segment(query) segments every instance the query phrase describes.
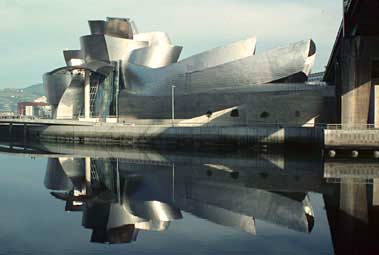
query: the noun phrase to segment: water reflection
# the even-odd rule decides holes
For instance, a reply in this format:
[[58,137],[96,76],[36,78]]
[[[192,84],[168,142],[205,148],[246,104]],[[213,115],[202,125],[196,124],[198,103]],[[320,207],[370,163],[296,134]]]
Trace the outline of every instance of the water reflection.
[[324,194],[324,199],[335,251],[338,254],[378,254],[379,250],[377,244],[379,240],[379,217],[379,163],[377,160],[365,159],[358,159],[350,160],[340,159],[334,160],[325,160],[324,174],[328,183],[335,183],[334,188],[335,192],[333,195],[329,194]]
[[[183,154],[175,152],[162,153],[142,151],[128,151],[120,158],[65,157],[49,158],[44,182],[47,189],[54,190],[51,194],[56,198],[66,201],[66,211],[82,211],[82,225],[92,230],[91,242],[115,243],[135,241],[140,230],[165,231],[171,223],[182,218],[182,210],[217,224],[234,228],[255,235],[257,231],[256,219],[262,220],[301,232],[311,232],[314,222],[313,210],[305,186],[301,189],[301,176],[312,176],[322,182],[322,176],[298,169],[288,172],[283,158],[257,157],[245,158],[238,155],[198,154]],[[285,180],[286,186],[282,185]]]
[[263,222],[272,224],[293,233],[311,234],[318,221],[314,212],[324,205],[312,203],[310,193],[322,194],[325,206],[323,212],[327,217],[335,254],[377,254],[379,250],[375,245],[379,240],[378,230],[379,196],[379,161],[374,159],[324,159],[322,153],[313,153],[298,151],[279,151],[267,153],[216,151],[184,151],[140,149],[61,144],[36,144],[29,148],[14,147],[10,148],[2,147],[3,151],[48,157],[44,184],[54,198],[63,201],[66,211],[81,213],[82,219],[82,226],[91,231],[90,241],[98,243],[127,243],[134,242],[148,230],[158,235],[190,214],[213,223],[253,235],[259,235],[264,229]]

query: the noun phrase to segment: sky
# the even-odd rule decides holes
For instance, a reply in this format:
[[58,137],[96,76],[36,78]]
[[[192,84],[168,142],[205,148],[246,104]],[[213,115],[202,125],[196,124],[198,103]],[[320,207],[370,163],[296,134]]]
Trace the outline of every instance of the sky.
[[185,0],[108,0],[104,1],[84,0],[0,0],[0,15],[2,19],[0,26],[0,47],[2,51],[0,63],[0,88],[20,88],[41,82],[43,73],[64,65],[62,50],[67,49],[80,49],[79,37],[89,33],[88,20],[104,19],[108,17],[127,17],[133,19],[137,25],[139,32],[163,31],[168,33],[173,44],[183,46],[181,58],[212,48],[220,46],[252,36],[257,36],[257,54],[268,49],[285,46],[293,42],[311,38],[315,41],[317,48],[317,59],[314,71],[322,71],[328,60],[342,17],[342,0]]

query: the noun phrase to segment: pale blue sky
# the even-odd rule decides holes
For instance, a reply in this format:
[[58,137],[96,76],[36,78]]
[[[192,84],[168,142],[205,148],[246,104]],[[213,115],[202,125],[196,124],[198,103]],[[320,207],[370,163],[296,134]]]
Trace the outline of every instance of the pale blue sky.
[[296,41],[311,38],[316,41],[318,56],[315,71],[322,70],[328,59],[342,16],[342,0],[183,0],[109,0],[103,1],[81,0],[0,0],[0,15],[2,19],[0,26],[0,47],[2,51],[0,65],[0,70],[1,79],[0,88],[9,87],[22,87],[41,82],[42,73],[63,65],[62,49],[79,49],[79,37],[89,33],[87,19],[103,19],[108,16],[133,18],[140,32],[157,31],[164,31],[168,33],[173,43],[184,47],[181,57],[185,57],[195,53],[254,35],[257,35],[257,52],[272,48],[283,46]]

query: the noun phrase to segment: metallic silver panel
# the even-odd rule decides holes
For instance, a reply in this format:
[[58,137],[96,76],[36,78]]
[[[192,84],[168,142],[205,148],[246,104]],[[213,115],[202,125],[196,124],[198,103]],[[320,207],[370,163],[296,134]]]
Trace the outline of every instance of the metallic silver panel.
[[162,221],[150,220],[138,217],[132,214],[130,210],[128,201],[124,201],[122,204],[114,203],[111,204],[109,213],[107,225],[107,229],[111,229],[120,227],[125,225],[134,224],[137,229],[147,230],[154,231],[162,231],[167,229],[169,225],[169,221]]
[[122,59],[127,58],[134,49],[136,49],[148,46],[148,42],[144,42],[121,38],[105,35],[89,35],[81,37],[81,49],[84,59],[86,63],[96,61],[103,61],[107,62],[114,61],[118,61]]
[[91,34],[92,35],[102,35],[106,33],[106,21],[102,20],[89,20],[88,22]]
[[253,216],[249,216],[238,213],[231,210],[227,210],[219,207],[189,199],[183,200],[176,204],[180,204],[180,209],[190,213],[200,218],[202,218],[217,224],[225,226],[232,227],[236,229],[241,230],[254,235],[256,234],[256,226],[255,221]]
[[[134,50],[130,55],[128,59],[123,61],[123,65],[122,70],[127,70],[128,62],[131,63],[153,68],[157,68],[166,66],[171,64],[177,62],[181,52],[182,47],[178,46],[166,45],[158,45],[156,46],[148,47]],[[125,72],[124,73],[126,76]]]
[[170,224],[170,222],[166,221],[147,221],[149,222],[144,222],[136,223],[135,226],[136,228],[141,230],[156,231],[163,231],[167,230]]
[[82,158],[75,158],[67,156],[68,157],[59,157],[58,159],[59,163],[65,174],[70,180],[74,186],[74,188],[80,190],[84,187],[85,183],[85,172],[84,159]]
[[140,41],[144,41],[149,43],[149,46],[158,45],[171,45],[171,41],[167,33],[163,32],[151,32],[147,33],[143,33],[135,34],[133,38],[133,40]]
[[133,27],[129,19],[117,18],[107,18],[107,20],[106,21],[102,20],[94,20],[88,21],[89,27],[92,35],[103,35],[105,34],[113,36],[122,38],[131,39],[133,38]]
[[141,48],[146,47],[148,46],[148,42],[137,41],[128,39],[114,37],[106,35],[104,36],[105,40],[108,54],[109,58],[109,61],[117,61],[123,59],[127,59],[133,50]]
[[68,157],[59,157],[58,159],[61,166],[66,175],[67,176],[71,179],[75,179],[75,178],[84,180],[85,173],[84,158],[77,158],[66,156]]
[[[205,204],[211,204],[214,206],[222,208],[241,214],[253,217],[256,219],[263,220],[269,222],[302,232],[309,232],[310,224],[308,217],[308,210],[303,203],[303,201],[298,201],[290,197],[261,189],[236,187],[225,185],[222,187],[218,184],[196,182],[191,185],[189,194],[183,191],[182,196],[190,196],[192,200]],[[226,191],[221,194],[220,190]],[[307,204],[308,208],[311,205]],[[311,207],[310,210],[314,211]]]
[[109,213],[107,225],[107,229],[110,229],[120,227],[124,225],[134,224],[142,222],[146,222],[147,220],[136,216],[131,213],[128,207],[128,204],[126,203],[123,205],[116,203],[111,203]]
[[[253,55],[256,47],[256,38],[252,37],[245,40],[240,41],[221,47],[206,51],[182,60],[175,64],[160,68],[150,69],[131,65],[126,67],[124,66],[122,70],[125,74],[124,75],[128,84],[128,88],[133,86],[140,88],[154,81],[158,81],[158,87],[160,82],[167,85],[170,81],[175,81],[179,75],[191,72],[194,72],[208,68],[224,64],[228,62],[233,61]],[[140,79],[140,76],[146,76],[146,78]]]
[[107,75],[114,70],[114,65],[110,63],[102,61],[95,60],[93,61],[84,63],[80,65],[76,66],[66,66],[55,69],[54,70],[50,72],[50,74],[61,73],[68,73],[79,70],[86,70],[91,72],[95,72],[99,73],[103,75]]
[[255,54],[256,46],[256,37],[252,37],[244,40],[239,41],[223,46],[206,51],[192,56],[182,60],[178,63],[179,67],[177,71],[178,73],[183,72],[193,72],[220,65],[230,62],[245,58],[251,56]]
[[[96,116],[106,116],[110,114],[107,108],[114,106],[111,114],[119,114],[120,119],[132,118],[137,119],[170,119],[172,92],[175,98],[175,117],[181,119],[204,119],[205,113],[225,112],[217,120],[226,119],[231,123],[242,124],[276,121],[295,121],[296,125],[302,125],[322,116],[324,111],[320,105],[328,105],[319,91],[312,98],[305,90],[300,91],[310,98],[308,106],[294,104],[283,111],[290,112],[284,114],[276,110],[270,111],[269,117],[262,120],[260,114],[267,111],[270,102],[262,101],[257,93],[270,93],[270,100],[287,103],[291,94],[297,93],[293,86],[283,90],[286,84],[296,82],[304,82],[311,71],[316,57],[316,46],[312,40],[301,41],[284,48],[275,49],[255,55],[256,38],[253,37],[195,55],[177,62],[181,52],[181,47],[172,45],[168,35],[163,32],[138,33],[133,22],[128,19],[108,17],[106,21],[97,20],[89,21],[91,35],[81,37],[81,51],[64,51],[66,63],[69,67],[54,70],[53,73],[76,72],[82,68],[106,76],[115,71],[115,62],[121,67],[115,74],[114,79],[119,86],[112,90],[102,84],[96,92],[102,100],[96,99]],[[54,108],[59,104],[57,116],[61,118],[76,118],[80,111],[82,103],[79,79],[70,80],[69,76],[62,78],[57,74],[56,79],[46,76],[45,80],[48,97]],[[230,113],[226,110],[237,107],[242,116],[237,119],[230,118]],[[118,100],[114,100],[119,88],[124,88]],[[267,91],[261,88],[254,88],[267,85]],[[299,99],[294,94],[291,99]]]
[[133,35],[138,34],[138,30],[137,26],[133,20],[128,21],[130,22],[131,30],[132,28]]
[[75,66],[83,64],[84,62],[82,55],[80,50],[64,50],[63,53],[65,60],[67,66]]
[[119,18],[108,17],[106,23],[106,34],[108,35],[129,39],[133,39],[133,29],[129,19]]
[[75,68],[84,69],[93,72],[99,73],[106,76],[107,75],[112,72],[113,72],[114,68],[114,65],[112,64],[101,61],[92,61],[83,64]]
[[73,188],[73,184],[66,174],[62,168],[60,163],[58,159],[56,158],[48,158],[45,176],[44,180],[44,184],[47,189],[54,190],[70,190]]
[[[298,154],[284,157],[284,154],[264,154],[249,156],[238,154],[232,154],[228,157],[215,153],[172,151],[142,151],[109,147],[106,153],[101,146],[77,145],[64,145],[68,150],[62,150],[62,145],[52,147],[43,147],[45,152],[47,148],[51,148],[50,152],[65,153],[68,157],[60,157],[57,167],[62,169],[74,184],[76,190],[80,189],[84,179],[84,158],[76,158],[88,153],[96,158],[96,167],[92,168],[94,188],[98,187],[98,181],[105,185],[100,191],[78,198],[84,204],[83,226],[93,228],[101,227],[105,230],[115,229],[125,225],[135,225],[135,229],[156,230],[160,231],[167,228],[169,220],[181,218],[179,209],[221,225],[232,227],[252,234],[256,233],[255,218],[301,232],[311,232],[314,224],[314,213],[308,194],[309,190],[327,194],[331,191],[323,177],[321,154],[302,156],[299,162]],[[72,201],[73,196],[61,195],[62,200]],[[230,174],[234,172],[240,174],[235,178]],[[119,177],[115,178],[113,169],[117,171]],[[120,157],[115,165],[113,157]],[[117,189],[117,183],[124,185]],[[173,175],[173,165],[175,165],[175,175]],[[207,172],[212,171],[211,177]],[[103,152],[102,156],[96,152]],[[97,157],[106,157],[102,160]]]
[[[265,85],[248,86],[223,89],[214,89],[210,88],[201,93],[195,93],[183,94],[175,90],[175,115],[178,123],[187,119],[190,124],[212,121],[214,115],[220,125],[238,125],[253,124],[263,125],[266,123],[278,123],[292,125],[303,125],[316,116],[320,122],[326,121],[331,118],[329,109],[335,102],[334,98],[333,87],[299,84],[263,84]],[[136,119],[171,119],[171,94],[164,96],[142,96],[129,93],[123,89],[120,94],[120,103],[119,112],[121,121],[130,118],[129,120]],[[230,111],[225,111],[225,117],[221,118],[215,113],[237,106],[239,113],[239,117],[231,117]],[[205,116],[208,111],[212,111],[212,118],[209,118]],[[264,118],[260,117],[263,112],[267,112],[268,116]],[[295,115],[296,111],[299,112],[298,116]],[[203,119],[194,119],[201,117]]]
[[82,36],[80,39],[81,50],[83,58],[85,62],[98,61],[102,61],[109,62],[109,57],[105,40],[104,35],[99,35],[95,34],[97,35],[90,35]]
[[313,42],[310,40],[293,44],[286,48],[275,49],[270,51],[231,62],[205,69],[188,72],[181,72],[169,70],[169,67],[157,69],[148,68],[130,64],[127,71],[129,77],[128,81],[131,86],[133,93],[137,93],[147,95],[167,95],[171,94],[171,87],[167,84],[172,83],[176,85],[175,93],[198,93],[213,88],[223,88],[262,84],[278,80],[303,71],[308,71],[314,60],[314,55],[308,57]]
[[72,77],[70,72],[53,72],[51,73],[47,73],[43,75],[43,83],[44,89],[46,93],[48,103],[54,106],[54,107],[57,106],[63,94],[69,85],[70,85]]
[[171,205],[158,201],[145,201],[133,200],[129,200],[129,204],[132,214],[145,219],[159,221],[169,221],[182,218],[181,213],[179,209],[175,208]]
[[65,91],[61,98],[56,110],[56,119],[74,119],[78,117],[83,107],[84,94],[84,90],[83,86],[84,82],[84,72],[82,73],[77,73],[73,75],[72,80],[69,87]]

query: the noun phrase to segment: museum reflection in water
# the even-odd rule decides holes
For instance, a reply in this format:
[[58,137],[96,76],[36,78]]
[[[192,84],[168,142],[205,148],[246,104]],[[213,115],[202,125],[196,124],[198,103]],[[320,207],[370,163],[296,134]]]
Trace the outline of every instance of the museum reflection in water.
[[91,242],[110,243],[127,243],[136,241],[141,231],[164,231],[172,224],[183,217],[182,212],[186,212],[214,223],[233,228],[255,235],[259,233],[259,220],[296,231],[307,233],[312,231],[313,226],[317,223],[308,194],[312,192],[321,193],[323,197],[333,243],[336,254],[377,252],[379,211],[379,161],[364,159],[328,159],[324,160],[320,154],[309,153],[304,155],[283,153],[245,154],[225,152],[214,153],[167,151],[153,151],[116,148],[104,150],[100,148],[82,147],[71,148],[62,146],[44,145],[43,149],[54,153],[54,158],[49,158],[44,183],[54,197],[65,202],[65,210],[82,212],[82,226],[92,230]]

